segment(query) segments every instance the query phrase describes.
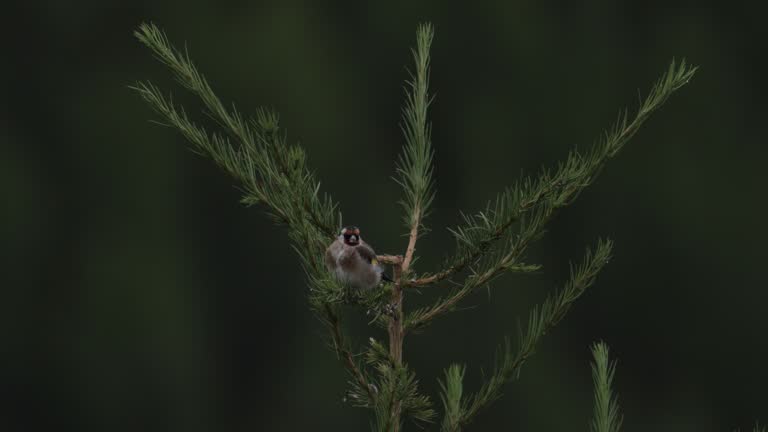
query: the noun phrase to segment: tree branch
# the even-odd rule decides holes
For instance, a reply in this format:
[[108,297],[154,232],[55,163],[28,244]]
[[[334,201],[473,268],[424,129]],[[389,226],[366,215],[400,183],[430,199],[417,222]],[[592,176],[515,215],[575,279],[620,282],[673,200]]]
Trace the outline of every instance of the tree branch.
[[417,310],[411,313],[406,320],[406,329],[418,329],[426,325],[436,318],[453,310],[458,303],[478,288],[487,284],[500,275],[510,270],[519,269],[536,270],[539,266],[531,266],[519,263],[518,261],[532,241],[540,235],[551,213],[544,208],[540,208],[530,217],[530,221],[521,226],[521,232],[517,237],[516,241],[510,243],[509,249],[502,254],[497,259],[493,259],[480,271],[474,273],[464,281],[464,284],[446,297],[439,299],[431,306]]
[[[320,231],[327,234],[334,232],[336,225],[336,206],[330,199],[320,200],[318,196],[319,183],[315,182],[305,165],[306,157],[303,149],[297,146],[288,146],[279,130],[277,114],[265,109],[258,110],[256,120],[246,121],[234,106],[229,111],[214,92],[204,76],[199,72],[188,56],[172,46],[165,35],[156,25],[144,23],[133,33],[142,43],[152,50],[158,59],[172,70],[179,82],[202,101],[212,118],[218,122],[228,134],[240,144],[239,148],[231,145],[228,139],[214,134],[212,146],[200,141],[196,135],[198,131],[188,129],[178,121],[189,122],[183,110],[178,115],[170,102],[165,100],[158,90],[150,84],[139,83],[134,87],[149,104],[164,116],[205,154],[209,156],[245,185],[248,193],[243,199],[246,204],[263,203],[282,222],[288,224],[308,220]],[[285,184],[292,186],[286,191]]]
[[615,372],[616,363],[609,360],[609,348],[605,343],[601,342],[593,345],[591,349],[593,355],[594,361],[592,365],[592,369],[594,388],[594,398],[595,402],[593,419],[591,428],[592,432],[619,432],[623,420],[619,410],[618,399],[613,392],[611,387]]
[[399,255],[377,255],[377,259],[380,263],[390,265],[401,265],[403,261],[403,257]]
[[366,378],[355,362],[352,353],[344,345],[344,339],[341,331],[340,320],[328,303],[325,307],[326,318],[328,319],[329,327],[334,345],[334,349],[339,357],[343,360],[344,366],[355,380],[360,389],[364,389],[369,399],[362,404],[369,407],[374,405],[377,397],[373,387]]
[[673,60],[665,73],[652,87],[647,97],[641,104],[633,120],[629,123],[626,111],[621,112],[616,123],[603,134],[602,138],[589,152],[582,154],[575,150],[571,151],[566,160],[553,172],[545,170],[535,179],[524,178],[489,202],[485,210],[475,215],[465,217],[465,224],[450,231],[457,241],[457,252],[443,270],[410,280],[407,285],[419,287],[437,283],[447,279],[471,265],[494,248],[495,243],[526,213],[543,204],[548,205],[553,212],[572,203],[585,188],[591,185],[608,160],[614,157],[635,134],[652,113],[661,107],[674,92],[689,82],[698,68],[686,65],[685,61],[677,62]]
[[466,425],[481,410],[500,397],[502,386],[512,379],[517,377],[525,361],[533,354],[538,343],[550,330],[562,320],[572,305],[594,282],[597,276],[609,259],[612,248],[612,242],[600,240],[593,253],[589,248],[581,265],[571,269],[571,277],[563,289],[555,295],[547,298],[540,307],[535,307],[530,313],[525,333],[521,332],[519,346],[514,354],[508,341],[504,343],[503,355],[490,376],[477,393],[470,396],[461,417],[460,425]]

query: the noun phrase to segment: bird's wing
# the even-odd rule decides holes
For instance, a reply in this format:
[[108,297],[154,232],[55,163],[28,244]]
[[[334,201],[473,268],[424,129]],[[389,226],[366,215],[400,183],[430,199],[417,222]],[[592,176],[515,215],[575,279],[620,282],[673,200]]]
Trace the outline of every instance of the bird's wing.
[[375,253],[371,247],[364,243],[360,243],[356,248],[356,250],[362,259],[363,258],[369,264],[377,265],[378,264]]
[[374,266],[377,272],[381,275],[382,279],[388,282],[394,282],[389,276],[384,273],[384,269],[378,262],[377,257],[375,253],[372,248],[365,243],[362,243],[356,247],[358,253],[365,261]]

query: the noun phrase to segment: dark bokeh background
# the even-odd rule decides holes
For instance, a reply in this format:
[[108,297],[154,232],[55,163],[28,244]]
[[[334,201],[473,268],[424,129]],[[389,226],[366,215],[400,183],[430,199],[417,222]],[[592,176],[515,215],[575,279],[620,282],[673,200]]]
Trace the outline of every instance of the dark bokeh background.
[[[324,189],[340,201],[347,222],[358,224],[379,252],[398,253],[404,248],[397,186],[390,178],[402,141],[398,125],[405,71],[417,22],[431,19],[437,31],[433,52],[434,136],[438,190],[431,233],[420,245],[420,271],[433,270],[452,245],[444,227],[457,223],[460,210],[473,211],[520,175],[563,158],[574,144],[586,149],[613,120],[619,107],[636,105],[638,88],[645,92],[674,56],[701,66],[698,76],[656,115],[574,206],[562,212],[530,258],[546,267],[540,275],[504,279],[469,301],[467,309],[406,340],[406,359],[420,374],[425,390],[435,395],[435,379],[450,362],[469,362],[467,388],[474,389],[503,335],[514,334],[516,320],[567,277],[568,263],[600,235],[616,239],[615,257],[597,283],[545,342],[503,399],[477,419],[471,430],[587,430],[592,405],[588,345],[601,338],[609,343],[619,363],[617,382],[629,431],[721,431],[768,420],[768,321],[766,317],[767,203],[765,6],[735,2],[712,7],[684,1],[576,2],[499,1],[474,3],[424,2],[202,1],[133,1],[21,2],[4,6],[3,94],[0,115],[0,431],[137,431],[366,430],[369,412],[344,405],[345,376],[307,307],[303,277],[282,229],[274,227],[259,208],[243,208],[233,182],[206,160],[191,153],[177,133],[149,122],[155,116],[126,86],[147,78],[191,101],[130,34],[142,20],[155,20],[179,46],[185,43],[222,98],[250,113],[263,104],[277,108],[292,140],[304,144]],[[359,320],[352,332],[357,341],[380,335]],[[439,287],[409,298],[411,304],[433,298]],[[336,168],[357,163],[354,173]]]

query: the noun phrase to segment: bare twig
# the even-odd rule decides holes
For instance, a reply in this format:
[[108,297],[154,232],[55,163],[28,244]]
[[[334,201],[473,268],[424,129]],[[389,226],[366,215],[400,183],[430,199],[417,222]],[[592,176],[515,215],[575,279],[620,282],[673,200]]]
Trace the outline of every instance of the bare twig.
[[403,273],[407,274],[409,270],[414,255],[416,242],[418,237],[418,229],[421,222],[421,209],[417,207],[414,211],[414,222],[410,230],[409,236],[409,240],[402,266]]
[[383,264],[391,265],[395,266],[396,265],[401,265],[403,262],[403,257],[399,255],[378,255],[377,258],[378,261]]

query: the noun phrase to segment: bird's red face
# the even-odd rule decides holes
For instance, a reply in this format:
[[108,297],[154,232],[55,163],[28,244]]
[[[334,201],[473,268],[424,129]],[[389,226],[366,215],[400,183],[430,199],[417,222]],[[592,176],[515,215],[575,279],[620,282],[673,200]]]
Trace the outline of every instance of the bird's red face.
[[357,227],[352,226],[348,227],[342,228],[341,235],[345,244],[351,246],[357,246],[360,241],[360,231]]

